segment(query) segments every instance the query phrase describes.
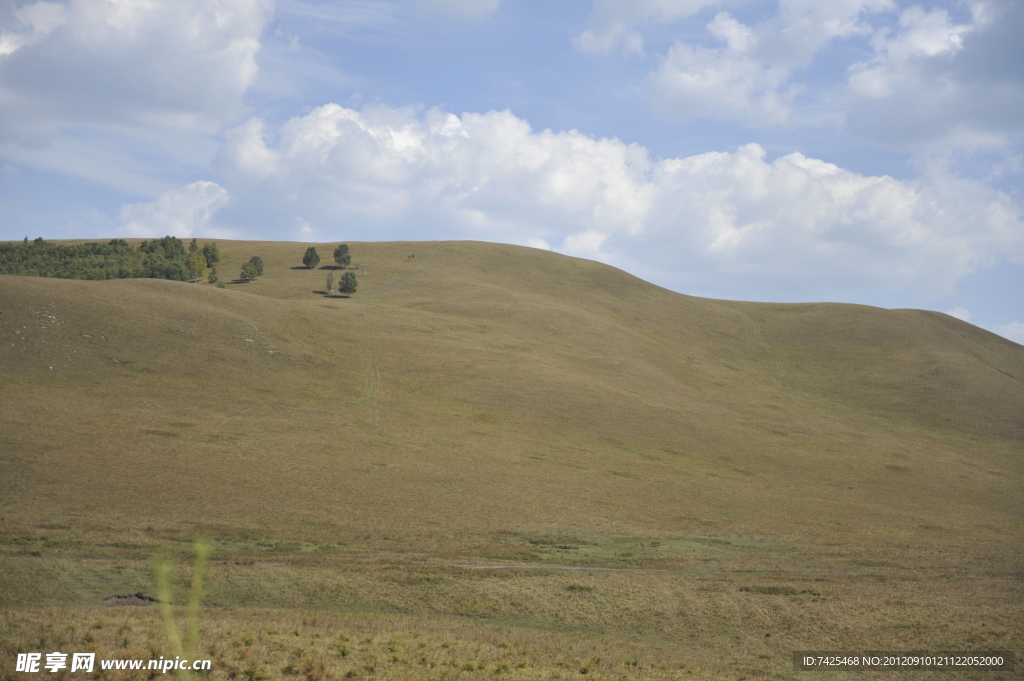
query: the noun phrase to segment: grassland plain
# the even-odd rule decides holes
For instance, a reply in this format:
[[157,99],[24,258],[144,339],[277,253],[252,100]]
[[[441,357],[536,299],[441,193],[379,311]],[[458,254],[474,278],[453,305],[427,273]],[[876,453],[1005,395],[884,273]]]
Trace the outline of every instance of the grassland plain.
[[[14,652],[75,644],[121,658],[167,654],[154,610],[100,608],[105,595],[153,591],[149,560],[161,547],[185,558],[196,535],[213,543],[201,646],[215,661],[212,678],[794,678],[793,650],[1024,650],[1024,347],[942,314],[835,304],[773,305],[700,299],[669,292],[607,266],[532,249],[481,243],[351,243],[360,290],[349,298],[323,295],[327,270],[301,267],[306,244],[220,241],[222,280],[256,254],[266,263],[263,278],[226,287],[152,280],[79,281],[0,276],[0,674],[14,679]],[[1024,663],[1013,673],[988,673],[982,678],[1022,678]],[[335,244],[316,244],[325,257]]]

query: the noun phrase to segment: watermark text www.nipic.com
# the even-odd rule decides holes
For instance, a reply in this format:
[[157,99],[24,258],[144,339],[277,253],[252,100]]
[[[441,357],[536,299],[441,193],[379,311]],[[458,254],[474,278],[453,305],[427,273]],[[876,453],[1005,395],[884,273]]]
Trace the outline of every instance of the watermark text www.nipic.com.
[[1014,667],[1014,651],[934,652],[890,652],[870,651],[866,652],[812,651],[797,651],[792,654],[795,668],[801,671],[824,670],[881,670],[892,669],[939,670],[1012,671]]
[[[93,673],[96,661],[96,653],[80,653],[66,654],[61,652],[45,653],[18,653],[15,671],[30,673],[55,673],[66,670],[72,673],[78,672]],[[100,670],[150,670],[165,673],[176,670],[211,670],[211,660],[192,660],[176,657],[172,659],[160,657],[159,659],[144,660],[136,659],[100,659],[99,664]]]

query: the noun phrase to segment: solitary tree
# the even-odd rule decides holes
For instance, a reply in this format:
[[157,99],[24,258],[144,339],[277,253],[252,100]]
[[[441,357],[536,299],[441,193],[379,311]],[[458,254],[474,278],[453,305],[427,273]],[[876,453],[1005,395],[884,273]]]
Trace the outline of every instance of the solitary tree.
[[314,246],[309,246],[306,251],[302,261],[310,270],[316,268],[320,261],[320,258]]
[[213,267],[220,260],[219,255],[219,250],[216,243],[204,244],[201,252],[202,252],[206,260],[208,267]]
[[328,273],[326,281],[326,290],[328,295],[333,295],[334,289],[334,279],[333,272]]
[[194,254],[199,251],[199,247],[195,238],[193,238],[189,246],[188,250],[190,254]]
[[357,286],[357,281],[355,273],[351,271],[346,271],[340,278],[338,284],[338,292],[344,294],[351,294],[356,292]]
[[256,270],[257,276],[262,276],[264,273],[264,266],[263,262],[261,258],[257,256],[253,256],[250,261],[254,266]]
[[190,281],[195,282],[207,274],[207,267],[205,258],[201,253],[193,252],[186,260],[186,267],[189,273]]
[[241,270],[240,278],[250,281],[254,280],[258,276],[255,265],[251,261],[243,263]]
[[334,250],[334,259],[337,264],[343,268],[347,268],[351,262],[351,256],[349,252],[349,246],[346,244],[341,244]]

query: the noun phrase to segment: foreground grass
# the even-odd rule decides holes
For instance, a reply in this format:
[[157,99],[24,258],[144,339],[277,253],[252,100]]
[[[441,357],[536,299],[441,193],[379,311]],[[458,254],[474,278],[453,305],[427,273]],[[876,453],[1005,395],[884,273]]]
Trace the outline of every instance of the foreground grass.
[[[211,672],[200,677],[214,679],[252,679],[289,678],[323,681],[330,679],[461,679],[494,678],[523,679],[635,679],[718,678],[659,647],[604,637],[395,615],[348,615],[318,611],[217,609],[204,613],[200,658],[212,660]],[[113,610],[72,610],[8,613],[0,617],[3,657],[12,659],[20,650],[96,650],[98,659],[156,659],[169,653],[155,613],[139,608]],[[151,679],[150,672],[110,672],[110,678]],[[18,678],[7,669],[2,679]]]
[[[735,678],[799,678],[790,661],[795,650],[1021,650],[1024,625],[1022,584],[1002,571],[1014,563],[993,564],[982,574],[974,564],[957,566],[932,554],[903,563],[852,558],[842,549],[809,556],[805,550],[765,561],[732,560],[689,571],[515,569],[451,567],[406,564],[352,565],[324,556],[281,556],[256,560],[216,558],[209,567],[208,600],[201,617],[200,647],[214,661],[213,678],[493,678]],[[0,618],[0,638],[8,661],[21,651],[51,652],[79,644],[101,656],[154,659],[171,654],[156,608],[104,608],[65,605],[7,608]],[[91,578],[120,594],[147,590],[148,564],[145,560],[93,561]],[[6,559],[0,566],[6,573],[41,580],[40,589],[86,577],[77,561],[43,571],[24,557]],[[175,602],[186,601],[190,574],[184,573],[177,584]],[[1020,678],[1005,672],[988,678]]]

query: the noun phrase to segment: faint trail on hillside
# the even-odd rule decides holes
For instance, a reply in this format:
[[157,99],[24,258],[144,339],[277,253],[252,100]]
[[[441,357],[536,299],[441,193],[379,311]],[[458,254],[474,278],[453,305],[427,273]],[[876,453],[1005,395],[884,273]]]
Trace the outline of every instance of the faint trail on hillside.
[[762,334],[760,327],[760,321],[755,324],[755,333],[769,353],[776,365],[776,375],[774,380],[777,387],[781,387],[781,380],[785,373],[785,367],[781,360]]
[[364,389],[359,401],[360,406],[367,412],[371,428],[378,435],[382,434],[380,422],[377,397],[380,387],[380,370],[374,363],[365,342],[360,341],[360,352],[363,366],[364,380]]
[[440,243],[427,257],[420,262],[414,270],[404,275],[397,280],[367,295],[362,299],[368,299],[376,297],[394,289],[405,282],[414,275],[436,256],[442,250],[442,246]]

